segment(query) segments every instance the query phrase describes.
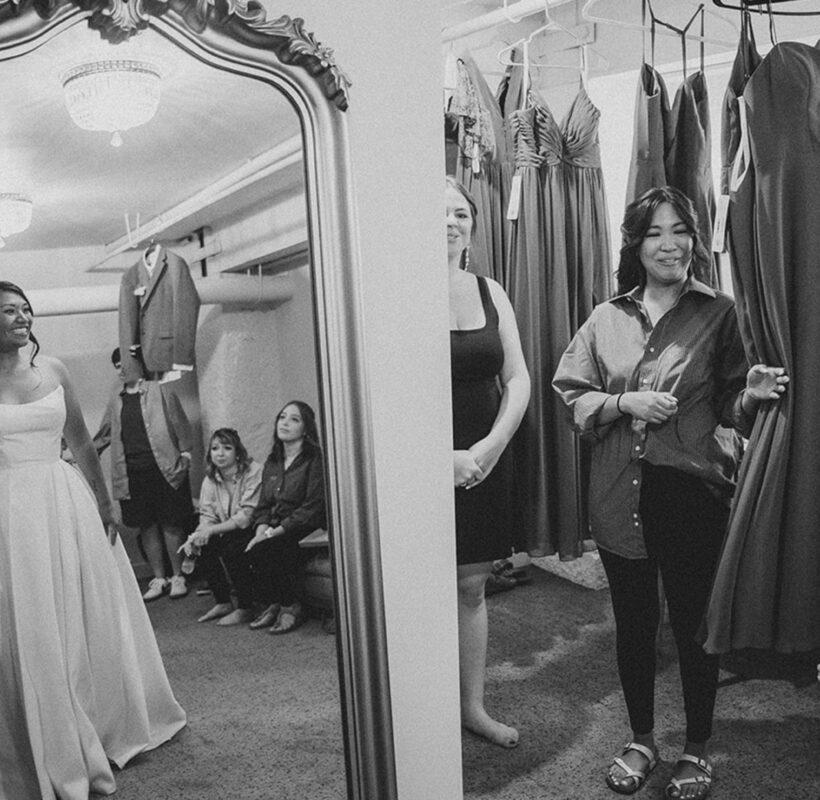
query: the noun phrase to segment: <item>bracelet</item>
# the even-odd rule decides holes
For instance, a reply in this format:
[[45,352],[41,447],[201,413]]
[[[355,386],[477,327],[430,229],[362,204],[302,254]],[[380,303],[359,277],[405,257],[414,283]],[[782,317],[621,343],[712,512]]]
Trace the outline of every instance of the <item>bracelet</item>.
[[617,395],[616,404],[616,409],[619,414],[623,415],[624,413],[621,408],[620,406],[620,402],[622,397],[624,393],[620,393]]

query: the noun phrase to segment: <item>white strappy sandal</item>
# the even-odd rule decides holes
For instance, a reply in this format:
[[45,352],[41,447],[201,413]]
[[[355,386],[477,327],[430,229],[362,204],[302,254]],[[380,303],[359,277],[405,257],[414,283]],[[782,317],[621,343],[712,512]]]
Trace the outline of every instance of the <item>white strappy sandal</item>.
[[[631,768],[620,756],[614,758],[606,777],[606,783],[611,790],[621,794],[632,794],[638,791],[644,784],[648,776],[656,766],[659,758],[658,753],[643,745],[631,741],[622,749],[621,757],[629,751],[635,751],[643,755],[648,761],[647,767],[643,770]],[[612,766],[618,766],[624,774],[616,777],[611,774]]]
[[684,786],[698,785],[696,793],[687,798],[687,800],[704,800],[710,795],[712,779],[712,765],[705,759],[685,753],[677,760],[695,764],[704,774],[680,779],[672,777],[666,787],[665,796],[671,800],[677,800],[682,797],[682,790]]

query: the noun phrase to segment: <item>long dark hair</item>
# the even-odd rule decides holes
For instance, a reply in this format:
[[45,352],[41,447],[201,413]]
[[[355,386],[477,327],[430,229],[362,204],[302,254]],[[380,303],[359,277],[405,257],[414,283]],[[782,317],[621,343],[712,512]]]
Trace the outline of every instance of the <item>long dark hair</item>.
[[626,208],[623,223],[621,227],[622,241],[619,264],[617,272],[618,294],[623,294],[638,286],[646,286],[646,271],[640,259],[640,248],[651,225],[654,214],[660,205],[667,203],[672,206],[693,239],[693,248],[689,271],[696,279],[708,282],[711,269],[710,259],[698,233],[698,221],[697,214],[690,199],[678,189],[668,186],[648,190]]
[[247,471],[251,459],[237,431],[231,428],[221,428],[214,431],[211,435],[206,456],[206,475],[214,481],[218,468],[212,461],[211,450],[214,441],[218,441],[225,445],[233,446],[236,456],[237,475],[240,475]]
[[[33,316],[34,312],[30,302],[21,288],[11,282],[5,281],[0,281],[0,292],[8,292],[18,295],[29,307]],[[34,346],[33,350],[30,356],[30,363],[33,364],[34,360],[40,349],[39,343],[33,333],[30,330],[29,337]]]
[[296,406],[299,410],[304,426],[302,452],[306,455],[312,455],[320,452],[318,429],[315,413],[310,405],[301,400],[291,400],[284,405],[275,416],[273,443],[271,452],[269,456],[270,460],[284,462],[284,446],[278,435],[278,420],[283,411],[290,405]]

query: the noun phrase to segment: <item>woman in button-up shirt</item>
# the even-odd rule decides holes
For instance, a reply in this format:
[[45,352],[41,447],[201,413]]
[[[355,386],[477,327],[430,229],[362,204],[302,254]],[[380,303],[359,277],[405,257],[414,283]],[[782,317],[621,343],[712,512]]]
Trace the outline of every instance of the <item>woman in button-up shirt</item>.
[[[252,605],[252,579],[245,549],[253,534],[251,520],[259,497],[262,468],[249,455],[236,430],[229,428],[220,428],[211,435],[206,460],[206,473],[201,487],[199,507],[199,523],[182,548],[190,557],[199,551],[199,566],[214,596],[215,605],[197,620],[201,622],[218,620],[217,625],[233,625],[248,622],[253,618]],[[238,606],[234,609],[231,600],[231,583],[236,591]]]
[[576,431],[593,440],[589,501],[591,530],[609,580],[616,624],[618,666],[633,737],[608,770],[607,783],[617,793],[631,793],[640,788],[659,758],[653,731],[655,636],[660,619],[658,573],[662,579],[678,651],[687,725],[686,742],[667,789],[668,797],[703,798],[709,793],[712,769],[707,759],[718,673],[718,657],[706,655],[694,638],[704,611],[726,526],[742,442],[737,430],[748,431],[759,403],[778,400],[789,381],[783,369],[757,365],[748,369],[732,299],[701,281],[709,272],[709,259],[698,237],[696,216],[690,200],[673,187],[650,189],[626,209],[618,277],[619,295],[598,306],[570,343],[559,364],[553,385],[568,407]]
[[326,525],[323,458],[318,443],[318,431],[314,412],[308,404],[301,401],[290,401],[277,415],[273,448],[263,467],[261,493],[252,523],[255,532],[247,547],[253,573],[255,598],[265,605],[265,609],[251,624],[252,628],[268,628],[270,633],[279,634],[294,630],[305,618],[297,596],[297,579],[300,557],[299,541],[313,531]]

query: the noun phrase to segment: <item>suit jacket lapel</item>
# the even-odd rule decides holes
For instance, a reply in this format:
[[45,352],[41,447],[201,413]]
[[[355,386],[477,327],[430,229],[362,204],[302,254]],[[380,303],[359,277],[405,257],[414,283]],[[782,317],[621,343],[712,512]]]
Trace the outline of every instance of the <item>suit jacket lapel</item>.
[[146,291],[141,300],[141,306],[146,305],[159,282],[167,266],[168,255],[165,249],[161,248],[153,270],[150,275],[144,263],[144,259],[141,261],[142,275],[147,280],[146,284]]

